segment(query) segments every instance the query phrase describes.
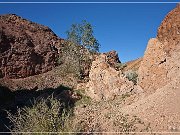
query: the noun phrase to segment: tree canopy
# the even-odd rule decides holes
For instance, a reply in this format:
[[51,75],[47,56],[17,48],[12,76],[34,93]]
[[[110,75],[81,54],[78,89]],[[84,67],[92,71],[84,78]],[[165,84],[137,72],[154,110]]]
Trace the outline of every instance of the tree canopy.
[[98,41],[94,36],[93,28],[91,24],[85,20],[83,20],[82,23],[78,24],[72,24],[70,29],[67,32],[67,39],[72,42],[76,44],[81,45],[88,49],[89,51],[94,52],[99,52],[99,49],[100,45]]

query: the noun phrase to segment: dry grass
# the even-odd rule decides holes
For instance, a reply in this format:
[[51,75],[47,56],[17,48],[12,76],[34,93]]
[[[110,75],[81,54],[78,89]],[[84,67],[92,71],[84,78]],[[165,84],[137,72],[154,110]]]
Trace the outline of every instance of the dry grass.
[[66,109],[63,106],[56,98],[55,100],[52,96],[46,99],[41,99],[40,102],[36,103],[31,107],[29,107],[19,108],[16,114],[13,114],[9,112],[6,113],[8,113],[8,117],[10,120],[12,124],[12,125],[10,128],[11,132],[63,132],[68,131],[70,130],[67,124],[70,116],[70,112]]
[[[75,92],[83,95],[81,100],[77,101],[75,108],[71,109],[65,109],[63,104],[56,99],[50,97],[46,99],[42,99],[38,102],[35,102],[32,107],[19,108],[16,114],[11,114],[13,113],[8,112],[8,118],[12,121],[12,125],[10,128],[12,132],[62,132],[73,132],[86,132],[90,134],[96,134],[92,132],[124,132],[128,134],[128,132],[141,131],[150,131],[148,125],[135,116],[125,115],[121,112],[121,108],[126,99],[130,98],[132,95],[124,95],[121,97],[117,97],[115,100],[109,101],[96,102],[89,98],[85,96],[83,91],[80,90]],[[82,134],[78,133],[76,134]]]

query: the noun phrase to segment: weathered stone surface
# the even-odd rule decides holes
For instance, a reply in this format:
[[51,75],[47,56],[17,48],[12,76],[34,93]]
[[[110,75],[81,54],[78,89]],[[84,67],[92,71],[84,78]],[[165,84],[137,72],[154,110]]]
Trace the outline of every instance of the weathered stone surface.
[[180,69],[179,71],[180,65],[180,32],[179,34],[180,28],[180,6],[178,5],[175,9],[170,12],[163,21],[158,30],[157,38],[154,39],[150,39],[150,40],[147,46],[143,60],[139,69],[139,79],[138,83],[147,93],[151,93],[155,91],[157,89],[161,88],[167,84],[169,82],[180,76]]
[[95,61],[93,61],[90,72],[89,77],[90,80],[87,85],[87,91],[86,89],[87,95],[88,95],[95,100],[106,100],[113,99],[115,96],[124,94],[131,91],[133,88],[134,87],[133,82],[128,81],[126,78],[124,78],[121,72],[122,71],[117,71],[110,65],[107,56],[106,54],[102,54],[97,57]]
[[118,54],[117,52],[113,50],[114,51],[112,51],[105,53],[104,53],[106,57],[106,61],[110,66],[115,68],[117,63],[121,63],[119,59]]
[[166,64],[167,58],[166,54],[163,50],[163,45],[158,39],[154,38],[155,39],[150,39],[148,43],[147,48],[144,55],[143,60],[141,63],[141,65],[138,72],[138,83],[144,90],[149,91],[153,91],[160,87],[164,86],[168,81],[167,76],[167,71]]
[[165,46],[164,47],[164,50],[168,53],[169,51],[173,51],[173,48],[177,48],[175,46],[180,43],[180,4],[178,4],[176,8],[169,12],[168,14],[162,22],[159,28],[158,29],[157,37],[161,43],[162,42]]
[[58,51],[55,45],[59,45],[61,41],[48,27],[31,22],[11,13],[10,15],[4,15],[0,16],[0,72],[0,77],[11,78],[22,78],[42,73],[46,72],[52,69],[56,64],[57,57]]

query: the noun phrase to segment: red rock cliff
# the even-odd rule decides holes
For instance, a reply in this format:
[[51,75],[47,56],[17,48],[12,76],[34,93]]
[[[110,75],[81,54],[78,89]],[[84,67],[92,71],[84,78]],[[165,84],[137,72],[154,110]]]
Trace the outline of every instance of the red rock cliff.
[[58,54],[58,49],[57,51],[56,45],[59,45],[61,41],[53,32],[52,30],[45,26],[34,23],[24,19],[18,16],[13,14],[8,14],[10,15],[4,15],[0,16],[0,77],[3,78],[22,78],[42,73],[46,72],[50,70],[54,67],[55,67],[57,63],[56,62]]

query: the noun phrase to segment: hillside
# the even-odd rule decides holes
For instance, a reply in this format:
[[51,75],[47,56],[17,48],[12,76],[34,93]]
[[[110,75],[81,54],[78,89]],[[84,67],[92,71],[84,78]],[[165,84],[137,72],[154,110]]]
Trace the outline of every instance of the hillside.
[[123,70],[124,72],[129,70],[138,71],[139,68],[143,58],[138,58],[138,59],[126,62],[125,65],[126,65],[124,69]]
[[12,14],[7,14],[9,15],[4,15],[0,16],[0,35],[1,39],[0,41],[1,51],[0,55],[1,63],[0,67],[1,69],[1,78],[23,78],[46,72],[49,71],[57,65],[57,61],[56,60],[58,56],[58,51],[57,46],[61,46],[61,39],[56,36],[52,31],[52,30],[45,26],[37,24],[22,18],[16,15]]
[[[125,67],[119,59],[116,51],[112,51],[105,53],[92,53],[85,48],[81,46],[57,37],[49,28],[26,20],[16,15],[4,15],[0,16],[1,35],[0,46],[1,71],[0,88],[0,131],[27,132],[31,131],[36,132],[75,132],[78,134],[105,134],[105,132],[128,134],[138,133],[147,134],[175,133],[180,133],[180,109],[179,105],[180,101],[180,22],[180,4],[178,4],[175,9],[169,12],[158,28],[156,37],[149,40],[146,50],[143,57],[138,59],[127,62]],[[3,110],[8,110],[8,113]]]
[[179,87],[180,86],[179,79],[179,71],[180,63],[179,65],[180,41],[179,29],[180,23],[180,5],[176,5],[178,6],[170,12],[165,18],[160,26],[158,30],[157,37],[156,39],[150,39],[149,44],[148,42],[147,48],[139,69],[139,79],[138,84],[144,89],[144,93],[146,97],[126,107],[122,108],[122,111],[132,115],[136,115],[142,119],[147,121],[151,121],[151,126],[152,124],[153,131],[163,131],[178,132],[180,123],[179,124],[180,115],[179,98],[180,94]]

